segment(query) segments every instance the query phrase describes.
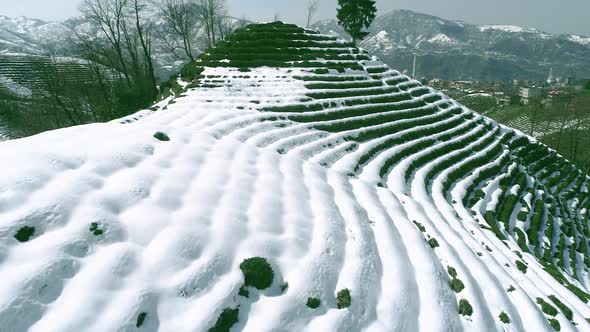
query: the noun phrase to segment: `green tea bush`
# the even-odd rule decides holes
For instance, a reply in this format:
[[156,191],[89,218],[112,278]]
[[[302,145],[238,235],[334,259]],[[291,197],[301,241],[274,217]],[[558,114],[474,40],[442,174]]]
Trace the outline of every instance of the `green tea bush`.
[[98,223],[94,222],[90,224],[89,231],[93,233],[96,236],[102,235],[103,234],[103,230],[100,228]]
[[343,289],[338,292],[337,297],[337,305],[338,309],[342,309],[347,308],[351,305],[351,298],[350,291],[347,289]]
[[170,141],[170,140],[169,136],[162,132],[157,132],[152,136],[155,138],[159,140],[160,141]]
[[238,322],[239,310],[238,308],[233,309],[229,308],[225,308],[221,314],[213,327],[208,330],[208,332],[229,332],[231,327]]
[[521,261],[519,260],[518,260],[515,262],[517,267],[522,273],[526,273],[527,271],[527,265]]
[[439,247],[439,245],[438,241],[434,238],[430,238],[428,241],[428,243],[430,246],[430,247],[434,249],[434,248]]
[[35,231],[35,227],[23,226],[25,227],[20,228],[14,236],[14,238],[20,242],[26,242],[34,235]]
[[136,322],[136,327],[139,328],[142,326],[147,316],[147,313],[145,312],[141,312],[138,316]]
[[560,324],[558,320],[554,318],[550,318],[552,319],[549,319],[550,324],[552,328],[556,331],[560,331],[561,327],[560,328]]
[[320,299],[311,297],[309,298],[308,299],[306,304],[309,308],[314,309],[315,309],[319,307],[321,303]]
[[463,283],[460,279],[456,278],[453,278],[451,281],[450,286],[451,284],[451,289],[456,293],[460,293],[465,287]]
[[550,316],[556,316],[558,313],[557,309],[550,304],[543,300],[542,298],[538,297],[537,297],[536,301],[541,307],[542,312]]
[[503,313],[500,313],[499,318],[501,322],[505,324],[509,324],[511,322],[509,317],[505,312],[501,312]]
[[559,308],[566,317],[568,320],[572,321],[573,317],[573,313],[571,309],[557,298],[557,297],[553,295],[548,295],[549,299]]
[[240,264],[240,268],[244,274],[245,280],[245,285],[254,287],[260,290],[270,287],[273,281],[274,277],[274,273],[271,266],[265,258],[259,257],[253,257],[245,260]]
[[473,313],[473,309],[469,302],[465,299],[461,299],[458,306],[459,308],[459,314],[463,315],[464,316],[471,316]]

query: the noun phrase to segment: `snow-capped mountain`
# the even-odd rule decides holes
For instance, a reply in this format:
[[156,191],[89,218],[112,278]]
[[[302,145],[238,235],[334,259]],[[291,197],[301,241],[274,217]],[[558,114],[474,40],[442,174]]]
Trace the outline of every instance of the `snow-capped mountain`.
[[[371,33],[368,38],[361,42],[361,46],[380,57],[384,62],[402,69],[411,69],[414,54],[418,56],[418,74],[431,78],[456,79],[506,80],[513,79],[544,79],[548,74],[551,67],[559,75],[568,76],[573,73],[580,77],[590,77],[590,38],[574,35],[556,35],[543,32],[536,29],[501,25],[479,25],[447,20],[406,10],[396,10],[376,19],[371,29]],[[348,37],[334,20],[319,22],[315,27],[324,32],[333,33],[343,38]]]
[[62,21],[47,22],[42,20],[23,17],[11,18],[4,16],[0,16],[0,55],[8,54],[44,55],[50,52],[59,56],[71,56],[75,55],[75,51],[71,44],[71,38],[75,38],[75,32],[89,31],[90,27],[88,21],[81,18],[73,18]]
[[505,331],[590,331],[590,282],[589,177],[564,158],[528,136],[483,117],[437,91],[420,84],[345,41],[281,23],[251,25],[218,48],[211,49],[194,67],[193,76],[177,80],[184,90],[149,109],[112,122],[72,127],[0,144],[0,332],[123,331],[321,331],[488,332]]

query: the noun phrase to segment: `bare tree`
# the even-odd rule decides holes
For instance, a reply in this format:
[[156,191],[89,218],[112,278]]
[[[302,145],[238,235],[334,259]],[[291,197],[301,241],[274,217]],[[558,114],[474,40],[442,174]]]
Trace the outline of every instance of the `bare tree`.
[[[131,86],[132,84],[124,54],[124,39],[125,9],[128,4],[128,0],[83,0],[81,7],[82,12],[102,33],[104,41],[97,38],[85,38],[80,36],[84,44],[88,50],[109,60],[109,62],[123,74],[128,85]],[[116,60],[110,59],[110,48],[115,52]]]
[[319,8],[319,3],[320,5],[321,0],[309,0],[307,6],[307,21],[306,28],[309,28],[315,15],[316,15]]
[[[195,60],[192,42],[199,22],[195,5],[184,0],[164,0],[161,5],[162,16],[165,22],[164,31],[166,35],[163,39],[168,45],[171,52],[178,58],[185,58],[192,62]],[[183,54],[182,56],[177,53],[179,49]],[[173,40],[171,41],[168,40],[169,35]]]
[[145,107],[156,98],[157,90],[152,57],[152,25],[145,17],[144,13],[146,6],[145,0],[83,0],[81,10],[92,23],[97,27],[99,32],[98,36],[77,35],[88,60],[94,61],[113,69],[123,76],[127,85],[126,91],[121,91],[120,96],[127,106]]
[[219,27],[220,17],[225,16],[225,0],[196,0],[198,18],[203,25],[206,35],[206,47],[214,47],[219,38],[220,40]]
[[279,11],[275,11],[273,19],[274,22],[277,22],[281,20],[281,16]]

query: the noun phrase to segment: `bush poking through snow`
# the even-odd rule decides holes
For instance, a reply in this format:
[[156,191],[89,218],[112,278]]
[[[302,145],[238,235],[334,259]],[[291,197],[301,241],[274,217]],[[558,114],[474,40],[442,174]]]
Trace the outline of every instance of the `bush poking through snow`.
[[156,132],[153,137],[161,141],[170,141],[170,140],[169,136],[162,132]]
[[516,261],[517,268],[523,273],[526,273],[527,271],[527,266],[521,261]]
[[142,326],[144,322],[147,315],[147,313],[145,312],[141,312],[138,316],[136,322],[136,327],[138,328]]
[[240,287],[238,294],[239,295],[243,297],[248,298],[249,296],[249,291],[245,288],[247,287],[244,286]]
[[20,242],[26,242],[33,236],[35,232],[35,228],[33,227],[23,226],[25,227],[20,228],[14,236],[14,238]]
[[253,257],[245,260],[240,264],[240,268],[244,274],[246,286],[252,286],[260,290],[270,287],[273,281],[274,277],[274,273],[271,266],[265,258],[259,257]]
[[414,220],[413,222],[419,230],[423,233],[426,231],[425,227],[420,223]]
[[463,315],[464,316],[471,316],[473,313],[473,309],[469,302],[465,299],[461,299],[459,302],[459,314]]
[[511,292],[517,290],[513,287],[515,286],[510,285],[508,289],[507,288],[507,292]]
[[89,230],[96,236],[102,235],[103,233],[103,231],[100,227],[99,229],[99,224],[95,222],[93,222],[90,227]]
[[455,268],[450,266],[448,266],[447,270],[449,275],[453,278],[456,278],[457,276],[457,272]]
[[537,297],[536,301],[541,307],[542,312],[550,316],[556,316],[558,313],[557,309],[550,304],[546,302],[546,301],[539,297]]
[[510,319],[508,315],[504,312],[502,312],[499,316],[500,321],[505,324],[509,324],[510,323]]
[[347,308],[351,305],[351,298],[350,291],[347,289],[343,289],[338,292],[337,297],[337,305],[338,309],[342,309]]
[[315,309],[319,307],[321,303],[320,299],[316,298],[315,298],[309,297],[306,304],[309,308],[314,309]]
[[558,320],[554,318],[550,318],[552,319],[549,319],[550,324],[555,331],[560,331],[561,327],[560,328],[560,324]]
[[225,308],[219,317],[216,323],[213,327],[208,330],[208,332],[228,332],[233,325],[238,322],[239,309],[237,308],[233,309],[229,308]]
[[561,301],[554,295],[548,295],[549,299],[559,308],[566,317],[568,320],[572,321],[573,317],[573,313],[571,309]]
[[435,238],[432,238],[428,240],[428,243],[432,249],[433,248],[439,247],[439,243],[438,242]]
[[284,282],[284,283],[280,285],[281,292],[284,293],[285,291],[288,287],[289,286],[287,282]]
[[456,278],[453,278],[450,285],[451,285],[451,287],[455,293],[459,293],[465,288],[463,283],[460,279]]

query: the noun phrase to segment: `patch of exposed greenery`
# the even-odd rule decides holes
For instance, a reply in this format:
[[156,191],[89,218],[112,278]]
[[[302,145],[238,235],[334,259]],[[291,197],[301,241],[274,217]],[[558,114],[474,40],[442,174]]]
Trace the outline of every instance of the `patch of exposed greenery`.
[[229,332],[231,327],[238,322],[239,309],[237,308],[233,309],[229,308],[225,308],[221,314],[213,327],[208,330],[208,332]]
[[245,285],[254,287],[260,290],[270,287],[273,281],[274,277],[274,273],[271,266],[265,258],[259,257],[253,257],[245,260],[240,264],[240,268],[244,274],[245,280]]
[[14,238],[20,242],[26,242],[34,235],[35,231],[35,227],[23,226],[25,227],[20,228],[14,236]]
[[319,307],[321,303],[320,299],[311,297],[309,298],[308,299],[306,304],[309,308],[314,309],[315,309]]
[[543,299],[539,297],[537,297],[536,302],[540,305],[542,312],[550,316],[556,316],[558,313],[557,309],[555,307],[548,303]]
[[473,313],[473,309],[469,302],[465,299],[461,299],[459,302],[459,314],[463,315],[464,316],[471,316]]
[[155,138],[161,141],[170,141],[170,140],[169,136],[162,132],[157,132],[152,136]]
[[338,292],[337,297],[337,305],[338,309],[342,309],[347,308],[351,305],[351,297],[349,289],[343,289]]
[[138,328],[142,326],[147,316],[147,313],[145,312],[141,312],[138,316],[136,322],[136,327]]
[[428,243],[432,249],[433,248],[439,247],[439,243],[438,242],[435,238],[432,238],[428,240]]
[[499,318],[501,322],[505,324],[509,324],[511,321],[508,315],[504,312],[502,312],[501,314],[500,312]]
[[91,224],[89,228],[89,231],[93,233],[95,236],[99,236],[103,234],[104,233],[102,229],[101,229],[99,224],[95,222],[91,223]]

